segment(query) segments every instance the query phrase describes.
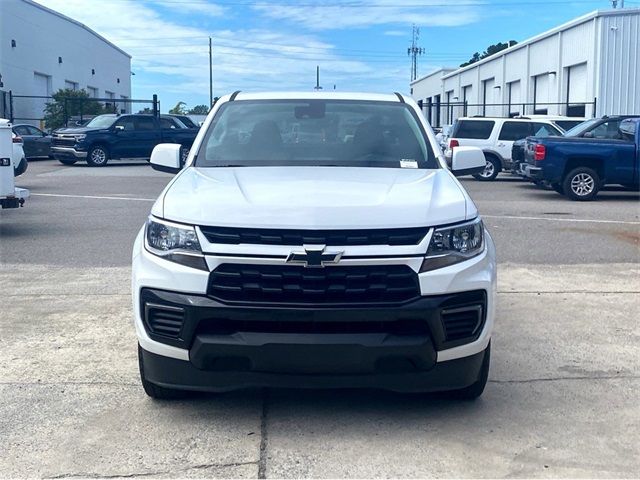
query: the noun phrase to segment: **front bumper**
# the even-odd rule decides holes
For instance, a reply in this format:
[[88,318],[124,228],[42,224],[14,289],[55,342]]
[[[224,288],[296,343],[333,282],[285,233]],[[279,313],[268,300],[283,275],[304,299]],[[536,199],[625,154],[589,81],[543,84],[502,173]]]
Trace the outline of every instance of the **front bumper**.
[[[470,385],[478,379],[484,357],[484,352],[455,360],[438,363],[429,370],[417,373],[382,372],[368,375],[335,374],[331,375],[289,374],[243,371],[216,371],[199,369],[193,363],[160,355],[141,349],[141,361],[144,366],[145,379],[152,383],[167,388],[197,391],[224,391],[254,387],[305,388],[379,388],[402,392],[442,391],[459,389]],[[290,359],[293,363],[299,356]]]
[[79,151],[72,147],[65,147],[51,146],[51,154],[56,158],[60,157],[61,158],[73,158],[78,159],[87,157],[87,151]]
[[[486,250],[479,256],[462,263],[420,274],[420,296],[415,300],[391,307],[351,307],[315,308],[233,305],[222,303],[207,296],[209,273],[166,261],[147,252],[142,245],[142,231],[134,246],[133,269],[133,292],[136,330],[142,351],[146,379],[164,387],[218,391],[250,386],[315,387],[375,387],[407,391],[433,391],[466,387],[477,379],[483,353],[490,341],[495,307],[495,249],[488,233]],[[482,319],[472,338],[455,341],[447,340],[441,321],[441,310],[459,305],[461,300],[468,300],[470,294],[472,303],[482,303]],[[185,319],[178,335],[171,339],[151,327],[145,305],[183,309]],[[376,330],[376,325],[400,320],[409,330]],[[209,257],[207,262],[211,271],[218,264],[242,259]],[[419,258],[395,259],[418,271],[421,262]],[[267,328],[255,328],[262,321]]]

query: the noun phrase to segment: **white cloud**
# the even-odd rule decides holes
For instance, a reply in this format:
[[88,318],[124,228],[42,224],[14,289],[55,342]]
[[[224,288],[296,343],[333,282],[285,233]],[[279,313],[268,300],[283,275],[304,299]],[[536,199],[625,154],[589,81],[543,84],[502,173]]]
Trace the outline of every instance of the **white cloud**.
[[334,30],[392,24],[415,24],[423,26],[457,26],[469,24],[480,20],[480,8],[485,3],[479,2],[475,5],[456,7],[454,3],[445,7],[443,0],[402,0],[401,4],[395,6],[387,0],[374,0],[355,6],[344,6],[338,5],[333,1],[325,5],[320,2],[313,6],[306,5],[298,6],[293,5],[271,4],[264,2],[256,3],[253,8],[264,15],[276,19],[284,19],[313,30]]
[[395,30],[389,30],[384,32],[384,35],[389,36],[404,36],[408,37],[410,36],[410,32],[409,31]]
[[187,15],[194,15],[192,14],[204,15],[212,17],[219,17],[225,15],[228,10],[224,6],[209,3],[205,1],[201,2],[198,2],[191,0],[186,3],[163,3],[162,6],[176,13]]
[[178,99],[194,99],[192,103],[207,103],[209,90],[208,43],[209,34],[213,37],[214,88],[216,96],[235,90],[311,90],[315,83],[315,65],[321,66],[321,82],[325,89],[332,89],[335,83],[340,90],[362,90],[407,89],[409,67],[406,58],[400,54],[397,58],[369,58],[348,53],[343,54],[334,45],[298,28],[291,34],[285,30],[244,28],[213,30],[181,24],[189,20],[181,16],[167,15],[164,5],[130,0],[39,0],[42,4],[84,23],[132,55],[132,70],[137,73],[133,79],[133,95],[147,98],[153,93],[158,93],[164,110]]

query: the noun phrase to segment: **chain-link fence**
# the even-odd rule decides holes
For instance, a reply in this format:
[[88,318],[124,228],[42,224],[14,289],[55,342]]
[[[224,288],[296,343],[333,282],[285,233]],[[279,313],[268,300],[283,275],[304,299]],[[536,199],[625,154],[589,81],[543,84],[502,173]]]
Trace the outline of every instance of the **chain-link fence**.
[[160,110],[160,103],[156,94],[150,99],[140,99],[73,96],[68,97],[57,95],[53,96],[19,95],[9,92],[0,92],[0,113],[3,118],[7,118],[13,123],[22,123],[31,124],[47,130],[64,127],[81,125],[97,115],[108,113],[114,114],[137,113],[141,112],[158,115]]

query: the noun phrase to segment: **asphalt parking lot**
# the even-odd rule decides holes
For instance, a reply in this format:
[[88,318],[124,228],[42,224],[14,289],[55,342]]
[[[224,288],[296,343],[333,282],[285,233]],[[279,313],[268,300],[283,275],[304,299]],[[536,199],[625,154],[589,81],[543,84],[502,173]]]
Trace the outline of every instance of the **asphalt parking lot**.
[[0,210],[0,282],[2,305],[0,320],[0,473],[1,477],[344,477],[637,477],[640,470],[640,325],[640,195],[614,188],[603,191],[596,202],[577,203],[505,175],[492,183],[463,180],[497,243],[499,263],[498,307],[490,381],[482,398],[474,403],[451,402],[437,397],[373,391],[326,391],[256,390],[201,396],[184,402],[155,402],[146,397],[138,381],[135,333],[131,324],[129,270],[131,245],[154,200],[172,176],[153,171],[145,162],[113,164],[99,169],[35,160],[17,183],[33,193],[23,210]]

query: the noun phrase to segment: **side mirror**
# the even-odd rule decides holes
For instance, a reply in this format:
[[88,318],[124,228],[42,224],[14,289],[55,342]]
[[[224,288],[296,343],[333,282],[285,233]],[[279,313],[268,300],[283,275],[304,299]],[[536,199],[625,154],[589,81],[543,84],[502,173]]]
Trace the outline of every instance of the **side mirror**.
[[583,138],[593,138],[595,137],[593,132],[591,131],[589,131],[584,133]]
[[168,173],[178,173],[181,169],[181,144],[159,144],[153,149],[150,160],[151,165],[154,170],[156,170]]
[[464,146],[457,146],[452,149],[451,171],[456,176],[468,175],[482,172],[486,165],[486,160],[484,154],[480,148]]
[[114,131],[118,132],[119,131],[124,131],[125,128],[124,125],[115,125],[114,127]]

